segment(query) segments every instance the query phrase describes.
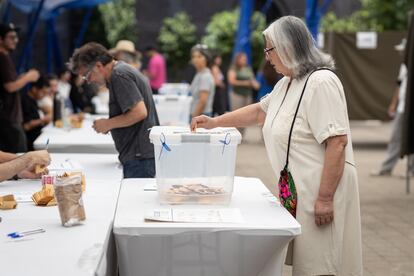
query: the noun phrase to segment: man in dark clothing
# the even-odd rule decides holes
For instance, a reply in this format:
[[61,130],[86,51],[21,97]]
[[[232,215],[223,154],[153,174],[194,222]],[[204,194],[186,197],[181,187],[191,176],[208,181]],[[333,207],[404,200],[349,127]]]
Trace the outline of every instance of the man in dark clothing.
[[17,76],[14,65],[10,57],[10,53],[15,50],[18,42],[17,30],[12,23],[8,24],[0,24],[0,109],[0,150],[16,153],[17,152],[27,152],[26,137],[21,124],[22,122],[22,114],[19,90],[29,83],[36,81],[39,77],[38,71],[33,69],[24,74]]
[[51,118],[48,116],[41,115],[39,107],[37,101],[43,98],[48,92],[49,88],[49,84],[48,80],[44,77],[40,77],[37,82],[33,83],[31,88],[27,94],[23,94],[21,101],[22,102],[23,116],[23,127],[25,131],[27,139],[27,145],[29,152],[34,150],[33,144],[36,139],[41,133],[42,128],[50,122]]
[[146,178],[155,176],[155,167],[154,150],[153,146],[149,140],[149,129],[155,125],[159,125],[159,122],[154,103],[150,86],[147,80],[138,70],[122,61],[116,61],[101,44],[93,43],[89,43],[76,50],[71,59],[70,66],[73,71],[83,77],[86,81],[100,85],[104,84],[105,82],[110,92],[109,111],[109,119],[100,119],[95,121],[93,127],[98,133],[105,133],[111,132],[116,148],[119,153],[119,159],[123,166],[124,178]]

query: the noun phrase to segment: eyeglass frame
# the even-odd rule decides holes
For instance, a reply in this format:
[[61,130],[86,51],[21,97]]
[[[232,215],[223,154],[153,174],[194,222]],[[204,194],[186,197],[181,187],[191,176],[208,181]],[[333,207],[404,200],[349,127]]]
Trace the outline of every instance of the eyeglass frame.
[[275,49],[277,47],[271,47],[269,48],[264,48],[264,50],[263,50],[266,57],[269,57],[269,52]]
[[92,64],[94,65],[88,67],[87,73],[81,77],[82,79],[83,80],[88,82],[89,80],[89,78],[92,72],[94,67],[95,67],[96,63]]

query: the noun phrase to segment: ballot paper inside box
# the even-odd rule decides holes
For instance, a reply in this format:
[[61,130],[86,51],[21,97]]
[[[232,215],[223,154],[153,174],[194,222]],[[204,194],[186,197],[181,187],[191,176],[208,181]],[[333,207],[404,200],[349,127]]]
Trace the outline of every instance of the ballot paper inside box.
[[199,129],[193,134],[188,127],[159,126],[152,128],[150,135],[151,142],[154,144],[154,148],[156,163],[156,179],[160,202],[168,204],[229,204],[233,189],[234,176],[237,146],[241,141],[241,134],[236,128],[216,128],[211,130]]

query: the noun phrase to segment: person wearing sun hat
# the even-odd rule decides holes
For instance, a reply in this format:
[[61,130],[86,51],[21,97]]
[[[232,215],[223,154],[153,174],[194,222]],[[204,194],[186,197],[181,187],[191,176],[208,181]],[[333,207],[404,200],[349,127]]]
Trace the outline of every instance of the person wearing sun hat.
[[136,50],[135,45],[132,41],[128,40],[119,40],[114,48],[113,48],[108,51],[118,60],[124,61],[125,62],[131,65],[137,69],[140,70],[141,66],[140,58],[141,54],[137,51]]
[[[392,100],[388,109],[388,115],[393,119],[391,136],[387,148],[387,155],[379,170],[371,172],[371,176],[389,176],[400,158],[401,142],[402,128],[405,106],[405,98],[407,86],[407,67],[403,62],[400,67],[397,84]],[[407,39],[403,38],[400,43],[393,47],[402,55],[404,54]],[[409,155],[408,159],[409,165],[409,171],[410,175],[414,175],[414,159],[413,155]]]
[[29,70],[29,71],[18,76],[14,65],[10,55],[16,48],[18,43],[18,29],[11,23],[6,24],[0,24],[0,111],[0,150],[16,153],[19,152],[27,152],[26,136],[22,126],[22,110],[19,90],[28,84],[37,81],[40,75],[38,71],[34,69]]

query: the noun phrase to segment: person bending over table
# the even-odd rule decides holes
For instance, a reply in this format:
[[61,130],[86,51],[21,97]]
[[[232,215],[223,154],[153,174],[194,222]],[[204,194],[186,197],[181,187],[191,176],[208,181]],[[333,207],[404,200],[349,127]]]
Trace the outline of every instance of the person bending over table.
[[37,174],[33,171],[36,165],[45,166],[49,165],[51,160],[49,154],[46,150],[41,150],[35,151],[28,152],[18,157],[16,154],[0,151],[0,182],[9,179],[16,179],[21,178],[32,179],[39,178],[42,174]]
[[74,52],[70,62],[70,67],[72,71],[80,75],[85,81],[101,85],[106,83],[110,93],[109,110],[109,119],[103,119],[95,120],[93,126],[96,132],[105,134],[110,131],[116,148],[119,153],[119,159],[123,166],[123,170],[124,178],[153,178],[155,175],[155,169],[154,148],[149,139],[149,134],[148,130],[154,126],[159,124],[158,116],[156,111],[151,89],[147,80],[139,71],[130,65],[122,61],[115,60],[105,47],[97,43],[90,42],[86,44]]

